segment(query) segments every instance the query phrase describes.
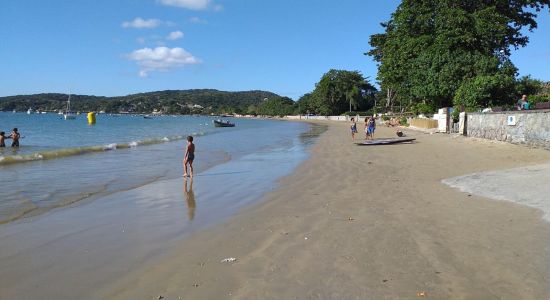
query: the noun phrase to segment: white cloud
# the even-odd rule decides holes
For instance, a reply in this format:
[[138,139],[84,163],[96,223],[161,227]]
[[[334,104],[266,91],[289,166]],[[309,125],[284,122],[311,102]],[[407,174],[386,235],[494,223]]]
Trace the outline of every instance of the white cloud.
[[127,21],[123,22],[121,26],[124,28],[133,28],[142,29],[146,28],[148,29],[155,28],[161,25],[162,23],[163,22],[157,19],[146,19],[148,20],[138,17],[135,18],[135,19],[131,21]]
[[209,23],[205,20],[198,17],[191,17],[189,20],[189,22],[196,24],[206,24]]
[[212,0],[156,0],[159,2],[164,5],[171,6],[180,7],[189,9],[194,10],[204,10],[212,6],[212,8],[216,11],[222,10],[222,6],[218,4],[212,4]]
[[166,38],[166,39],[171,40],[176,40],[184,37],[184,33],[180,31],[172,31],[174,32],[170,32],[170,33]]
[[177,48],[157,47],[153,49],[149,48],[144,48],[136,50],[131,53],[126,55],[128,59],[136,62],[140,68],[139,75],[141,77],[147,77],[150,71],[167,71],[171,69],[180,68],[188,65],[199,64],[201,61],[183,48],[175,47]]

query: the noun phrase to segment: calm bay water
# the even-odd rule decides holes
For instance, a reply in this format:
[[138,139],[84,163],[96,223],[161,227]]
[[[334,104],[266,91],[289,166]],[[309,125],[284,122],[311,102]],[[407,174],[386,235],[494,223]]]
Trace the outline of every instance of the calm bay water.
[[14,127],[18,127],[23,137],[20,149],[0,149],[0,224],[28,216],[37,215],[56,208],[91,200],[120,191],[131,189],[158,181],[179,177],[183,174],[181,162],[186,144],[185,137],[193,134],[197,146],[195,170],[198,175],[210,168],[252,154],[276,151],[292,155],[305,154],[304,139],[298,138],[309,130],[309,125],[301,123],[245,119],[234,119],[238,126],[232,128],[215,128],[212,123],[213,118],[200,116],[161,116],[151,119],[130,115],[98,115],[96,125],[88,126],[85,115],[80,116],[75,120],[64,120],[57,114],[0,113],[0,130],[8,132]]

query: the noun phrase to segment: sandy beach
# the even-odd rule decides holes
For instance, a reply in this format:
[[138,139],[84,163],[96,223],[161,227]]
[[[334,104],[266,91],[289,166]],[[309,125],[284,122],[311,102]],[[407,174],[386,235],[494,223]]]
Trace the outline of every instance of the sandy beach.
[[[550,242],[546,239],[550,234],[550,224],[544,221],[540,210],[504,201],[497,201],[462,192],[441,183],[443,179],[481,171],[498,170],[550,162],[550,152],[508,144],[407,131],[407,135],[417,139],[416,143],[386,146],[358,147],[351,141],[346,123],[327,123],[330,127],[313,147],[311,157],[291,175],[282,179],[278,188],[266,195],[260,203],[245,209],[225,223],[194,234],[177,245],[162,260],[142,265],[139,272],[134,272],[97,291],[91,298],[114,299],[276,299],[413,299],[425,297],[435,299],[546,299],[550,297]],[[378,128],[376,137],[389,137],[394,134],[391,128]],[[222,263],[222,258],[236,257],[236,262]]]

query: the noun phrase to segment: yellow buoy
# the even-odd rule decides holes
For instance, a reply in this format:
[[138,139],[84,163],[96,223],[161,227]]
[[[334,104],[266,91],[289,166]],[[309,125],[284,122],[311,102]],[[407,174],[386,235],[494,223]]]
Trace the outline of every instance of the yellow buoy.
[[96,116],[94,112],[89,112],[87,115],[88,124],[92,125],[96,123]]

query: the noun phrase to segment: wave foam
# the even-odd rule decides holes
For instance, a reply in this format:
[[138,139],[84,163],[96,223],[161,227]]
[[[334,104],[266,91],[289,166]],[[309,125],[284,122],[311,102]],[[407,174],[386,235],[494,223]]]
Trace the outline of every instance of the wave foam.
[[28,162],[40,160],[45,160],[56,159],[90,153],[93,153],[109,151],[120,149],[127,149],[140,146],[144,146],[157,144],[180,140],[185,138],[182,136],[172,136],[168,137],[156,138],[139,141],[134,141],[127,143],[113,143],[105,145],[68,148],[40,152],[24,155],[11,155],[0,156],[0,166],[4,165]]

